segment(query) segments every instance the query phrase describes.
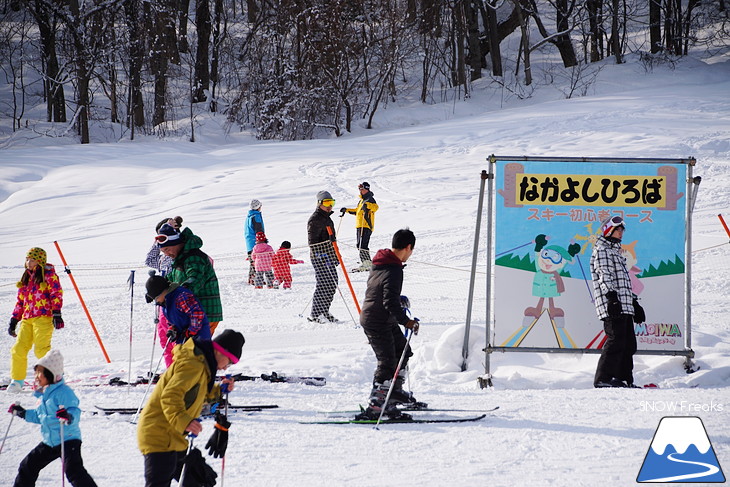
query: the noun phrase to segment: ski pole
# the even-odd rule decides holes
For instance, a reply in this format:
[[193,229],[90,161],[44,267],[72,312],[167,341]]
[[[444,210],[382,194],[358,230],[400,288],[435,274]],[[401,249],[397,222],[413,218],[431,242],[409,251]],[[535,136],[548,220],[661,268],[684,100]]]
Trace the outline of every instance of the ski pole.
[[[142,408],[148,394],[153,383],[154,378],[158,371],[162,360],[164,356],[164,352],[160,357],[158,361],[157,365],[152,375],[149,379],[145,393],[139,405],[131,423],[136,425],[136,421]],[[168,337],[163,347],[163,351],[166,348],[167,344],[170,340]]]
[[190,455],[193,445],[194,439],[198,436],[191,433],[188,434],[189,442],[188,447],[181,472],[178,485],[183,486],[184,477],[186,472],[187,462],[189,454]]
[[134,281],[135,270],[131,270],[130,275],[127,282],[129,286],[130,294],[130,316],[129,339],[129,360],[128,379],[129,387],[132,387],[131,377],[132,355],[133,329],[133,317],[134,313],[133,310],[134,287],[135,279]]
[[[64,429],[65,419],[59,418],[60,435],[61,445],[60,443],[61,451],[62,473],[62,487],[66,486],[65,485],[65,460]],[[59,409],[64,409],[64,405],[59,405]]]
[[[155,315],[154,321],[153,340],[150,362],[150,367],[148,373],[148,377],[154,377],[152,368],[154,361],[154,355],[158,331],[160,307],[156,306],[154,311]],[[164,349],[163,352],[164,355]]]
[[[16,414],[12,414],[11,419],[6,430],[2,443],[0,445],[0,452],[1,454],[6,440],[9,434],[10,428],[12,424]],[[14,402],[10,407],[10,411],[12,411],[13,406],[17,405]]]
[[410,342],[413,335],[412,329],[409,334],[398,364],[397,366],[384,402],[381,408],[381,411],[375,426],[374,425],[374,429],[378,429],[378,427],[381,421],[385,411],[390,398],[395,386],[396,380],[405,358],[407,351],[408,351]]
[[[228,398],[229,396],[229,384],[225,382],[222,386],[222,391],[225,394],[224,399],[225,403],[224,410],[224,415],[227,422],[227,418],[229,402]],[[221,487],[225,486],[224,485],[225,460],[226,458],[225,453],[222,458],[221,471]],[[225,379],[232,379],[232,374],[226,374]]]

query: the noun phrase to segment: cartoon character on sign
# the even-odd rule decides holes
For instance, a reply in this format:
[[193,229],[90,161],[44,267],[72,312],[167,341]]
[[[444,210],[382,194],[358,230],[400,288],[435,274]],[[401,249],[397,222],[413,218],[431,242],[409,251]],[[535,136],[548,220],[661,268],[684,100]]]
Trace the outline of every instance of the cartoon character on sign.
[[555,306],[554,298],[558,297],[565,292],[565,287],[561,273],[562,269],[568,264],[573,262],[573,257],[580,252],[581,248],[579,244],[571,242],[567,249],[557,245],[547,245],[549,239],[543,233],[535,237],[535,264],[536,270],[533,282],[532,295],[539,298],[535,307],[528,307],[524,310],[523,327],[526,327],[537,321],[543,312],[545,299],[548,298],[548,314],[558,328],[564,327],[564,310]]
[[643,270],[636,265],[638,260],[635,248],[638,241],[633,241],[632,243],[624,245],[622,243],[622,253],[626,261],[626,266],[629,271],[632,291],[636,296],[640,295],[644,289],[644,285],[639,278],[638,275]]

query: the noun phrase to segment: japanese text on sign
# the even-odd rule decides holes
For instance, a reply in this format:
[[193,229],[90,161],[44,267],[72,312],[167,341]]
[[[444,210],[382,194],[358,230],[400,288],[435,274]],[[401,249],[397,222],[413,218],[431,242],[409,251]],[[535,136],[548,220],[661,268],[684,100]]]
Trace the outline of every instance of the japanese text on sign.
[[591,206],[637,206],[664,207],[666,203],[666,188],[665,179],[661,177],[641,176],[623,176],[613,175],[609,176],[593,175],[566,175],[562,174],[554,175],[521,173],[516,175],[516,203],[521,204],[580,205]]

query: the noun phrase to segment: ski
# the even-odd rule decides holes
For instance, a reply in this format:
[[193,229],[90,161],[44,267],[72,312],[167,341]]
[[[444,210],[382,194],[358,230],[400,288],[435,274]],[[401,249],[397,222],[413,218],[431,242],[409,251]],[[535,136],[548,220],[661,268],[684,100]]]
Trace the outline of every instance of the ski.
[[[230,377],[235,381],[252,381],[261,380],[278,383],[298,383],[315,386],[322,386],[326,385],[326,378],[322,377],[294,376],[287,376],[281,375],[273,371],[271,374],[262,374],[258,376],[252,376],[241,374],[235,374]],[[224,376],[218,376],[217,379],[221,380],[225,378]]]
[[[263,404],[261,405],[228,405],[228,411],[255,412],[259,412],[265,409],[272,409],[280,407],[274,404]],[[114,414],[129,415],[137,413],[137,408],[102,407],[97,405],[95,407],[104,414],[109,415]]]
[[[473,422],[478,421],[486,417],[486,414],[482,414],[477,416],[457,418],[458,417],[434,417],[394,419],[385,418],[379,422],[380,424],[396,424],[429,423],[450,423]],[[351,419],[347,420],[336,420],[314,421],[301,421],[300,424],[362,424],[373,425],[378,423],[378,420],[362,420]]]
[[[486,413],[493,412],[499,409],[499,406],[494,407],[487,409],[466,409],[444,408],[437,408],[421,407],[415,406],[417,407],[398,407],[398,410],[404,412],[447,412],[470,413]],[[321,413],[328,416],[341,415],[358,414],[365,409],[361,406],[360,410],[325,411]]]

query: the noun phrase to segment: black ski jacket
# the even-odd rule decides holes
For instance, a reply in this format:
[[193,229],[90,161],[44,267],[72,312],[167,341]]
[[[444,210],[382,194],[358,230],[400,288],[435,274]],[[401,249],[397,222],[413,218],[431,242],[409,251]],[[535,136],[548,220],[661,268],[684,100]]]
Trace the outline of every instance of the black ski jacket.
[[363,328],[377,328],[397,324],[404,325],[409,319],[401,304],[400,299],[403,281],[403,270],[405,266],[399,258],[389,249],[382,249],[377,252],[372,260],[373,264],[367,283],[367,288],[360,317],[360,323]]

